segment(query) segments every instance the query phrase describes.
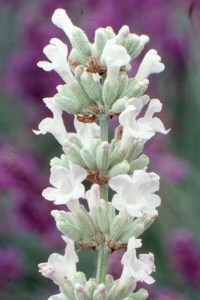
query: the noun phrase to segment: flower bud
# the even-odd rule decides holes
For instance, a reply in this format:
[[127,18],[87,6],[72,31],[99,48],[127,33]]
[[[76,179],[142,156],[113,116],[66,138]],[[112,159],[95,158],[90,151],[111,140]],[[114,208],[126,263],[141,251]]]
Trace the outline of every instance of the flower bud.
[[88,168],[89,170],[93,171],[97,170],[97,166],[96,161],[93,155],[84,147],[82,148],[80,153],[82,158],[84,162]]
[[86,277],[84,273],[79,271],[80,272],[76,272],[76,273],[73,277],[72,281],[74,285],[79,284],[83,286],[85,286],[87,282],[87,281]]
[[109,26],[105,28],[105,32],[107,36],[108,39],[111,39],[115,37],[115,34],[112,28],[112,27]]
[[99,81],[95,80],[93,74],[89,72],[84,72],[81,77],[81,81],[85,90],[87,94],[90,98],[91,99],[98,104],[99,103],[101,103],[102,96],[101,92],[102,88]]
[[99,147],[98,147],[96,156],[96,160],[97,166],[100,172],[101,173],[105,173],[107,171],[110,160],[111,153],[110,148],[109,142],[105,141],[104,142],[103,141]]
[[110,230],[110,226],[108,216],[108,206],[106,202],[104,200],[104,205],[102,205],[98,206],[98,213],[97,215],[99,227],[101,231],[105,234],[109,234]]
[[135,293],[131,293],[129,297],[129,298],[126,299],[129,300],[127,299],[137,300],[146,300],[148,296],[148,292],[144,289],[141,289],[139,290]]
[[150,98],[148,95],[144,95],[139,98],[142,100],[143,106],[147,104],[149,102]]
[[84,70],[84,66],[82,65],[78,65],[75,69],[74,71],[75,77],[79,82],[81,79],[81,75],[83,74]]
[[126,97],[122,97],[124,98],[121,98],[114,102],[111,108],[111,110],[113,113],[120,114],[125,108],[125,104],[128,100],[128,98]]
[[112,275],[106,275],[106,280],[105,285],[108,292],[112,287],[114,284],[114,280]]
[[99,225],[98,222],[98,207],[91,207],[89,213],[90,216],[98,231],[100,231]]
[[[80,114],[84,108],[84,107],[81,102],[77,100],[74,96],[72,97],[67,94],[62,93],[62,95],[60,92],[54,96],[55,102],[65,111],[71,114]],[[63,89],[59,89],[62,90],[64,89],[64,86],[63,85]]]
[[117,40],[119,44],[122,44],[124,41],[128,36],[130,31],[128,26],[126,25],[124,25],[119,31],[116,37]]
[[70,41],[73,47],[80,53],[87,58],[89,58],[91,55],[91,46],[87,37],[85,33],[80,28],[76,27],[75,26],[72,32],[72,37]]
[[115,165],[122,161],[124,158],[126,154],[126,150],[121,148],[121,143],[119,142],[117,142],[114,150],[111,155],[110,164],[109,163],[109,168],[111,168]]
[[130,238],[134,236],[137,238],[137,237],[141,236],[146,229],[153,223],[155,218],[157,215],[156,213],[151,216],[149,216],[146,214],[142,215],[144,216],[138,218],[131,223],[126,229],[123,234],[120,238],[120,241],[123,243],[127,243],[129,239]]
[[138,35],[134,34],[129,34],[129,35],[126,39],[124,43],[124,47],[126,48],[128,53],[131,57],[131,59],[133,59],[137,57],[143,49],[145,44],[149,41],[149,40],[148,36],[144,35],[143,35],[139,37]]
[[95,31],[95,40],[94,38],[95,44],[95,53],[98,59],[99,58],[100,58],[107,41],[107,38],[108,40],[105,30],[106,29],[100,28]]
[[116,139],[112,139],[110,145],[111,152],[113,152],[116,146],[116,141],[117,143]]
[[[111,239],[116,242],[117,241],[118,241],[121,236],[122,236],[130,222],[130,218],[122,218],[121,216],[117,215],[114,220],[111,226],[110,235]],[[121,242],[121,239],[120,240]]]
[[137,98],[143,95],[143,94],[146,90],[148,86],[149,82],[148,78],[141,81],[137,81],[136,79],[130,79],[128,85],[127,84],[127,89],[122,93],[121,97],[127,96],[129,98]]
[[106,203],[108,204],[108,216],[109,224],[110,230],[112,225],[112,224],[116,216],[116,212],[114,207],[113,206],[111,202]]
[[93,297],[94,300],[105,300],[106,298],[107,293],[106,288],[104,284],[100,284],[94,292]]
[[132,236],[137,237],[141,235],[141,233],[143,233],[145,229],[144,224],[141,222],[136,223],[135,225],[134,221],[124,232],[120,237],[121,244],[122,243],[126,243],[124,244],[128,243],[129,238],[134,237]]
[[90,300],[90,298],[85,289],[84,286],[80,285],[82,284],[77,283],[74,288],[74,292],[75,298],[77,300]]
[[90,296],[91,298],[92,300],[93,298],[93,294],[97,287],[96,279],[92,278],[90,278],[87,282],[85,286],[86,290]]
[[126,161],[128,160],[125,160],[113,166],[108,173],[107,177],[109,178],[109,179],[118,175],[127,174],[129,172],[130,168],[130,166],[128,162]]
[[77,62],[77,66],[79,64],[84,65],[86,64],[86,60],[87,60],[85,56],[81,53],[79,52],[74,48],[72,48],[72,49],[69,56],[69,60],[73,60],[76,64]]
[[75,98],[79,99],[82,105],[86,108],[90,107],[93,103],[93,102],[88,96],[85,90],[84,89],[84,88],[77,80],[75,81],[69,85],[69,88],[71,92],[72,92],[75,97]]
[[87,241],[94,237],[95,235],[95,227],[92,220],[89,215],[87,212],[87,214],[83,212],[74,215],[74,220],[75,218],[76,225],[78,229],[82,234],[83,238],[83,241]]
[[102,95],[104,103],[109,109],[115,100],[116,98],[117,89],[118,85],[118,82],[112,83],[107,80],[105,80],[103,87]]
[[131,174],[136,170],[144,169],[149,163],[149,158],[145,155],[141,155],[140,157],[130,163],[130,167],[129,174]]
[[55,219],[57,228],[65,235],[74,241],[78,242],[82,241],[83,237],[81,231],[78,230],[74,222],[74,218],[72,213],[61,211],[53,210],[51,213],[51,214]]
[[97,149],[100,145],[102,142],[103,141],[99,138],[98,137],[94,137],[92,140],[91,146],[90,147],[90,151],[92,155],[96,158],[97,150]]
[[107,299],[110,300],[123,299],[129,295],[134,289],[136,285],[137,284],[133,281],[125,286],[120,286],[120,280],[116,280],[112,288],[110,290],[107,295]]
[[125,159],[129,161],[130,162],[134,160],[141,152],[143,148],[143,145],[137,141],[133,141],[133,142],[128,149],[127,153],[125,157]]
[[69,168],[69,162],[67,156],[64,154],[62,154],[60,158],[60,159],[57,157],[53,157],[55,158],[51,159],[50,164],[51,167],[55,166],[59,166],[66,167],[68,170]]
[[[76,299],[74,295],[74,287],[72,283],[68,280],[66,278],[66,282],[65,284],[60,286],[60,290],[68,300],[69,299],[75,300]],[[65,300],[66,298],[64,298]]]
[[66,141],[63,146],[63,150],[67,156],[73,163],[78,165],[84,168],[88,168],[87,167],[83,160],[81,156],[80,149],[74,144],[70,143]]

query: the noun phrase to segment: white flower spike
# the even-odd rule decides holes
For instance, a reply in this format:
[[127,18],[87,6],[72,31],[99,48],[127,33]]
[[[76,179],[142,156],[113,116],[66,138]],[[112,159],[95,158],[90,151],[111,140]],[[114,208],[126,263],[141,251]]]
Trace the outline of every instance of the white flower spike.
[[61,77],[65,82],[69,84],[73,82],[75,79],[71,71],[67,62],[67,58],[68,52],[67,46],[63,42],[56,38],[54,38],[50,40],[50,44],[45,47],[43,51],[44,53],[51,62],[43,61],[38,62],[37,65],[41,68],[42,68],[46,71],[48,71],[55,70]]
[[141,63],[137,73],[135,77],[138,81],[140,81],[144,79],[147,79],[150,74],[154,73],[158,73],[162,72],[165,68],[164,64],[160,62],[161,60],[161,58],[158,54],[157,56],[157,51],[153,49],[152,49],[150,50],[149,50],[143,59]]
[[[60,288],[60,293],[48,299],[107,299],[147,299],[149,293],[143,289],[135,292],[136,284],[139,280],[150,284],[155,281],[150,275],[155,269],[153,253],[136,255],[136,251],[142,244],[140,239],[136,239],[151,225],[158,214],[157,208],[161,202],[160,197],[155,194],[159,189],[159,176],[152,172],[147,174],[148,157],[141,154],[144,144],[158,132],[164,134],[168,133],[160,119],[153,115],[161,111],[162,105],[158,99],[150,99],[149,95],[144,95],[149,83],[148,76],[153,73],[160,73],[165,67],[156,50],[152,49],[145,55],[134,78],[129,78],[128,72],[131,68],[130,62],[139,55],[149,40],[149,36],[130,33],[129,27],[125,24],[116,35],[111,27],[97,29],[95,33],[95,39],[92,45],[83,30],[74,25],[64,9],[56,9],[52,17],[52,22],[66,33],[70,41],[72,49],[68,58],[68,48],[62,41],[56,38],[51,39],[49,44],[43,49],[48,61],[39,61],[38,66],[46,71],[55,70],[67,84],[57,86],[58,93],[52,98],[44,99],[45,104],[53,112],[53,117],[44,119],[39,125],[34,134],[45,134],[49,131],[59,141],[65,154],[61,155],[61,159],[55,157],[51,162],[50,187],[45,188],[42,194],[47,200],[52,201],[57,205],[66,204],[70,211],[52,210],[51,214],[55,219],[58,230],[71,239],[63,237],[67,244],[64,256],[53,252],[46,263],[39,264],[39,271],[44,276],[53,280]],[[74,249],[74,240],[80,249],[93,249],[98,251],[97,276],[87,281],[85,273],[75,271],[78,258]],[[121,277],[116,282],[112,276],[106,274],[108,255],[114,251],[127,246],[127,250],[122,258],[123,270]],[[62,117],[62,110],[75,115],[74,120],[75,133],[67,133]],[[120,125],[115,132],[113,139],[109,137],[109,119],[118,116]],[[85,188],[82,183],[85,179],[92,183],[90,189],[85,192]],[[79,198],[87,199],[87,208],[80,205]],[[111,200],[108,186],[116,193]],[[143,108],[149,102],[148,106],[143,115]]]

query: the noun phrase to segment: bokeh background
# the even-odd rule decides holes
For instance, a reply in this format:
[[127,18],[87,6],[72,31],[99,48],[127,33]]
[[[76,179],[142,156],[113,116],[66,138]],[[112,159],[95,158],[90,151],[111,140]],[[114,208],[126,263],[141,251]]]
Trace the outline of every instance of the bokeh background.
[[[156,284],[148,287],[150,300],[200,300],[200,294],[200,0],[126,0],[122,1],[110,0],[0,0],[0,158],[0,298],[6,300],[42,300],[59,291],[50,280],[42,278],[38,273],[37,263],[46,261],[51,252],[63,253],[64,244],[49,212],[56,206],[42,198],[41,193],[48,184],[50,159],[61,154],[61,148],[51,135],[35,136],[32,131],[44,117],[51,116],[41,99],[56,94],[56,86],[62,82],[57,74],[45,72],[37,67],[36,63],[45,58],[42,50],[52,37],[59,37],[69,45],[66,35],[51,23],[51,17],[55,9],[60,7],[66,9],[74,24],[84,29],[92,42],[95,31],[98,27],[112,26],[116,33],[125,24],[130,27],[131,32],[150,35],[150,41],[141,55],[133,64],[133,75],[145,52],[153,47],[157,50],[166,66],[165,72],[159,75],[151,75],[148,93],[151,97],[160,99],[164,105],[160,117],[167,128],[172,128],[168,136],[158,135],[146,144],[145,152],[152,159],[149,169],[157,172],[162,177],[160,193],[162,205],[159,209],[159,216],[153,225],[144,233],[142,252],[151,252],[155,253],[157,270],[154,276]],[[96,254],[89,251],[82,251],[78,268],[86,272],[87,276],[94,276]],[[119,279],[121,268],[119,261],[123,253],[115,252],[110,256],[109,272]],[[73,130],[72,116],[65,114],[65,121],[68,131]],[[115,264],[119,264],[117,271]]]

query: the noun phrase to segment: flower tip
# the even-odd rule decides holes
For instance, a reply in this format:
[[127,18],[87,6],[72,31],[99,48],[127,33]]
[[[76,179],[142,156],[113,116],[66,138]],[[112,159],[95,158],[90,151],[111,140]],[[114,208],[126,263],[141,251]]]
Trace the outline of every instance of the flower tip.
[[59,213],[59,211],[57,210],[53,210],[52,209],[51,214],[54,218],[58,217]]
[[83,286],[81,284],[77,283],[74,288],[77,293],[79,293],[83,294],[85,290]]
[[122,26],[123,27],[119,30],[118,35],[119,39],[122,40],[123,40],[129,35],[130,31],[128,26],[126,25]]
[[153,221],[158,215],[158,211],[156,209],[153,213],[148,215]]
[[62,16],[66,16],[67,15],[65,10],[60,8],[59,8],[55,10],[52,16],[52,22],[55,24],[54,22],[58,20],[56,19]]
[[56,9],[52,17],[52,20],[53,24],[60,28],[64,30],[64,31],[70,39],[71,35],[71,32],[74,26],[67,14],[65,10],[58,8],[60,9]]
[[104,295],[106,292],[106,286],[104,284],[100,284],[97,288],[97,292],[102,295]]
[[141,41],[144,45],[148,43],[149,41],[149,37],[146,35],[141,35],[140,38]]
[[102,142],[101,146],[104,151],[108,151],[110,147],[109,143],[107,141],[103,141],[105,142]]
[[165,67],[166,66],[162,63],[160,63],[160,72],[164,71]]
[[64,140],[63,143],[63,147],[65,148],[69,148],[72,144],[68,141],[70,140]]

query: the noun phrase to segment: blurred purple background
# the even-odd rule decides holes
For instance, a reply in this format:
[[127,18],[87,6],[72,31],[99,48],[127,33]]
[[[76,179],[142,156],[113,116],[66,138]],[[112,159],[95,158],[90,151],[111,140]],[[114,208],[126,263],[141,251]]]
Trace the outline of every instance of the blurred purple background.
[[[146,50],[155,48],[161,56],[166,68],[163,74],[151,76],[148,93],[151,97],[160,99],[164,104],[163,110],[160,116],[166,127],[172,130],[167,137],[158,135],[147,144],[145,151],[151,160],[150,169],[161,175],[162,181],[160,193],[162,200],[162,205],[159,210],[160,215],[150,229],[144,234],[142,251],[155,253],[157,269],[155,274],[156,284],[149,288],[149,300],[200,300],[200,242],[199,233],[200,229],[199,216],[200,162],[199,158],[200,148],[199,138],[200,118],[200,101],[199,96],[200,82],[200,0],[167,0],[129,0],[118,2],[114,1],[96,0],[43,0],[37,1],[25,0],[0,0],[0,53],[1,74],[0,83],[1,88],[0,149],[0,192],[1,196],[0,223],[0,268],[2,272],[0,287],[0,296],[4,299],[12,300],[19,299],[46,299],[56,290],[52,283],[42,279],[37,273],[37,263],[46,261],[50,252],[63,252],[63,244],[50,213],[55,206],[41,197],[41,192],[48,184],[50,159],[61,154],[61,149],[50,135],[36,137],[32,132],[44,117],[50,116],[50,112],[46,109],[42,99],[56,94],[56,86],[63,82],[55,72],[46,73],[35,64],[45,58],[42,50],[52,37],[57,37],[69,45],[67,38],[64,33],[52,24],[51,17],[56,8],[65,8],[74,24],[83,28],[92,42],[95,30],[99,27],[112,26],[116,33],[125,23],[133,33],[149,35],[150,41],[141,55],[132,65],[133,75]],[[85,271],[88,276],[94,276],[94,263],[90,264],[90,254],[95,259],[95,254],[83,253],[80,269]],[[118,279],[120,272],[116,273],[116,266],[122,253],[115,253],[111,255],[109,271]],[[67,130],[73,130],[72,116],[64,114]]]

